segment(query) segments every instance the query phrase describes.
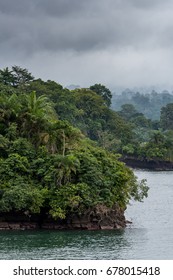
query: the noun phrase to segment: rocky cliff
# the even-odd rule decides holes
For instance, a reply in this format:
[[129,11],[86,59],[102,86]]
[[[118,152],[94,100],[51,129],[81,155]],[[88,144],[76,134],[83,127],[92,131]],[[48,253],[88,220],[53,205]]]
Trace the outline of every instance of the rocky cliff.
[[11,213],[7,215],[5,213],[0,215],[0,230],[25,230],[32,229],[30,230],[37,229],[51,229],[58,230],[67,229],[71,230],[75,229],[88,230],[103,230],[118,229],[126,227],[126,222],[124,214],[124,210],[119,207],[120,206],[115,205],[111,209],[103,205],[97,205],[95,208],[86,210],[86,212],[82,215],[76,214],[72,214],[64,220],[59,220],[55,221],[51,219],[48,215],[41,216],[37,215],[33,216],[26,215],[19,213]]
[[128,166],[134,168],[138,168],[151,170],[160,171],[173,171],[173,162],[167,161],[155,160],[151,160],[143,159],[143,160],[131,157],[123,157],[125,158],[121,158],[121,162],[122,160]]

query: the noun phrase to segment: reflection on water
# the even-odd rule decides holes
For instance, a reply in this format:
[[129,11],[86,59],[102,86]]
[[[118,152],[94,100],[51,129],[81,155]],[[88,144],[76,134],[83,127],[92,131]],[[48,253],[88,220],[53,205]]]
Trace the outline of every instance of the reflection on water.
[[128,220],[132,220],[134,223],[124,230],[106,231],[0,231],[0,259],[173,259],[173,207],[173,172],[158,172],[136,171],[135,173],[140,179],[147,178],[150,189],[148,198],[142,203],[131,203],[126,212],[126,216]]

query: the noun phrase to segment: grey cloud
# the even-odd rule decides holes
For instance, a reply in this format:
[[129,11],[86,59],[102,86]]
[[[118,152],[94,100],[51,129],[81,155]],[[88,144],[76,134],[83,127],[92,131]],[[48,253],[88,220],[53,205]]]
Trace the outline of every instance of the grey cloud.
[[10,43],[11,48],[15,47],[17,51],[35,52],[47,50],[48,51],[68,50],[81,51],[91,51],[98,48],[100,49],[112,47],[116,48],[134,45],[140,45],[141,40],[146,34],[149,39],[150,28],[145,20],[143,21],[140,20],[140,15],[133,10],[132,6],[138,3],[134,0],[126,0],[122,1],[116,0],[90,0],[86,1],[76,0],[54,0],[50,1],[42,0],[19,0],[13,1],[7,0],[5,1],[0,1],[0,10],[1,14],[0,23],[0,37],[1,47],[8,48]]
[[145,9],[152,9],[161,5],[162,5],[164,1],[160,0],[129,0],[131,1],[126,0],[126,3],[130,5],[134,6],[138,8]]
[[[35,5],[33,1],[34,0],[29,1],[23,0],[14,0],[16,1],[10,0],[0,0],[0,13],[5,15],[18,16],[26,16],[28,14],[32,14],[33,10],[34,12],[34,7]],[[35,4],[37,1],[38,0],[35,0]]]
[[[33,65],[35,60],[39,57],[45,57],[45,53],[52,63],[60,63],[65,75],[68,63],[71,63],[71,69],[77,62],[82,67],[84,60],[86,69],[85,74],[92,68],[86,63],[91,60],[87,57],[92,57],[93,64],[99,64],[99,59],[103,62],[107,61],[113,61],[111,68],[118,72],[116,65],[125,69],[129,66],[124,61],[125,58],[130,65],[136,60],[136,72],[138,72],[138,66],[145,70],[145,64],[151,61],[149,53],[153,54],[153,49],[159,50],[163,60],[165,55],[165,49],[171,56],[173,41],[172,31],[173,25],[172,11],[173,5],[172,0],[71,0],[0,0],[0,53],[4,61],[16,60],[15,65],[18,57],[20,61],[32,61]],[[81,70],[72,75],[70,69],[68,74],[74,77],[80,76]],[[51,60],[51,57],[58,57],[58,61]],[[69,54],[73,56],[73,60],[65,61],[69,59]],[[100,70],[95,68],[96,72],[99,77]],[[141,55],[147,58],[141,62]],[[153,64],[158,62],[155,57]],[[134,59],[129,59],[130,54]],[[91,73],[90,77],[96,74]],[[80,84],[80,80],[75,82]],[[103,75],[106,76],[106,70]]]
[[36,3],[36,9],[39,9],[40,12],[50,16],[61,17],[65,16],[66,17],[70,15],[73,15],[77,13],[86,8],[87,4],[87,1],[69,0],[57,0],[59,1],[53,0],[48,1],[46,0],[38,0]]
[[0,9],[1,13],[5,14],[23,16],[30,15],[30,16],[34,15],[41,16],[39,15],[54,16],[60,17],[64,16],[68,16],[71,14],[75,14],[82,10],[88,9],[86,8],[90,6],[90,4],[95,2],[96,1],[88,0],[89,1],[81,0],[28,0],[14,0],[16,1],[9,0],[3,1],[5,0],[0,0]]

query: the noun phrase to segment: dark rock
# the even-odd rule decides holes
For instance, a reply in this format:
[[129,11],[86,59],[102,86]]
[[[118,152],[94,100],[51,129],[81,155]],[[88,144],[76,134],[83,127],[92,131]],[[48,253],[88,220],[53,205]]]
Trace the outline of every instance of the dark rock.
[[21,228],[20,224],[18,223],[9,223],[9,228],[13,230],[20,230]]
[[29,223],[22,223],[21,225],[21,229],[29,230],[30,229],[35,229],[39,228],[38,224],[36,223],[31,223],[27,222]]
[[50,223],[43,223],[41,226],[42,229],[54,229],[55,225],[56,224]]
[[111,230],[115,228],[112,226],[101,226],[99,227],[103,230]]
[[2,230],[5,229],[3,230],[9,229],[9,224],[6,222],[0,222],[0,229]]
[[34,217],[34,221],[32,221],[32,215],[29,222],[27,216],[25,220],[23,215],[19,215],[19,220],[16,212],[16,214],[13,213],[13,218],[11,222],[10,218],[12,213],[8,216],[8,214],[0,217],[2,220],[0,223],[0,230],[9,230],[7,229],[16,230],[29,230],[41,228],[42,229],[56,230],[69,229],[93,230],[103,230],[118,229],[126,227],[126,222],[124,214],[124,210],[119,207],[118,205],[114,205],[114,207],[110,208],[104,205],[100,204],[93,208],[87,209],[83,215],[76,214],[72,214],[68,216],[64,221],[59,219],[56,221],[51,218],[52,217],[46,216],[40,223],[39,215]]
[[76,215],[72,215],[68,220],[68,224],[69,224],[71,228],[78,228],[91,230],[106,229],[122,228],[126,226],[125,216],[124,215],[124,211],[120,207],[116,205],[112,208],[110,208],[104,205],[97,205],[95,208],[89,209],[84,214],[80,216]]
[[125,163],[126,163],[127,166],[134,168],[138,168],[151,170],[160,171],[172,171],[173,169],[173,162],[167,161],[158,160],[154,160],[140,159],[132,157],[129,157],[125,156],[127,157],[122,157],[120,160]]

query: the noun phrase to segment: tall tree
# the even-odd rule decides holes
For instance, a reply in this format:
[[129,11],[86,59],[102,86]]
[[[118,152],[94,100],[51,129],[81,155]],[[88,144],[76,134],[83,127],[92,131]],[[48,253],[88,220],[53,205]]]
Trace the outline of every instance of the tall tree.
[[168,104],[164,107],[161,108],[160,123],[163,130],[166,130],[173,129],[173,103],[170,103]]
[[105,102],[105,106],[106,104],[109,108],[111,104],[112,94],[110,90],[108,88],[101,84],[96,84],[91,86],[90,85],[90,90],[94,91],[96,93],[102,97]]
[[32,138],[34,140],[34,144],[38,145],[40,140],[40,138],[44,138],[44,142],[46,137],[48,137],[48,135],[43,135],[48,129],[48,124],[49,120],[54,121],[58,118],[57,117],[51,102],[50,101],[47,97],[43,95],[38,97],[36,96],[36,92],[32,91],[29,95],[22,95],[21,99],[23,99],[22,102],[23,108],[22,113],[19,119],[19,124],[21,131],[22,135],[28,138]]
[[137,115],[135,114],[138,114],[138,112],[134,106],[133,104],[124,104],[121,106],[121,110],[118,112],[120,116],[122,116],[125,120],[129,120],[133,117]]
[[28,95],[26,95],[27,107],[28,112],[38,117],[42,117],[48,119],[52,118],[54,116],[55,118],[55,112],[52,106],[52,105],[51,101],[47,98],[47,96],[42,95],[38,97],[37,96],[35,90]]
[[23,88],[23,87],[27,86],[30,82],[34,80],[34,78],[31,73],[29,73],[28,69],[22,68],[19,66],[14,65],[16,66],[12,66],[12,71],[14,79],[14,86]]
[[0,82],[1,82],[6,85],[13,85],[14,83],[14,78],[13,71],[9,70],[9,68],[7,67],[1,70],[0,71]]

